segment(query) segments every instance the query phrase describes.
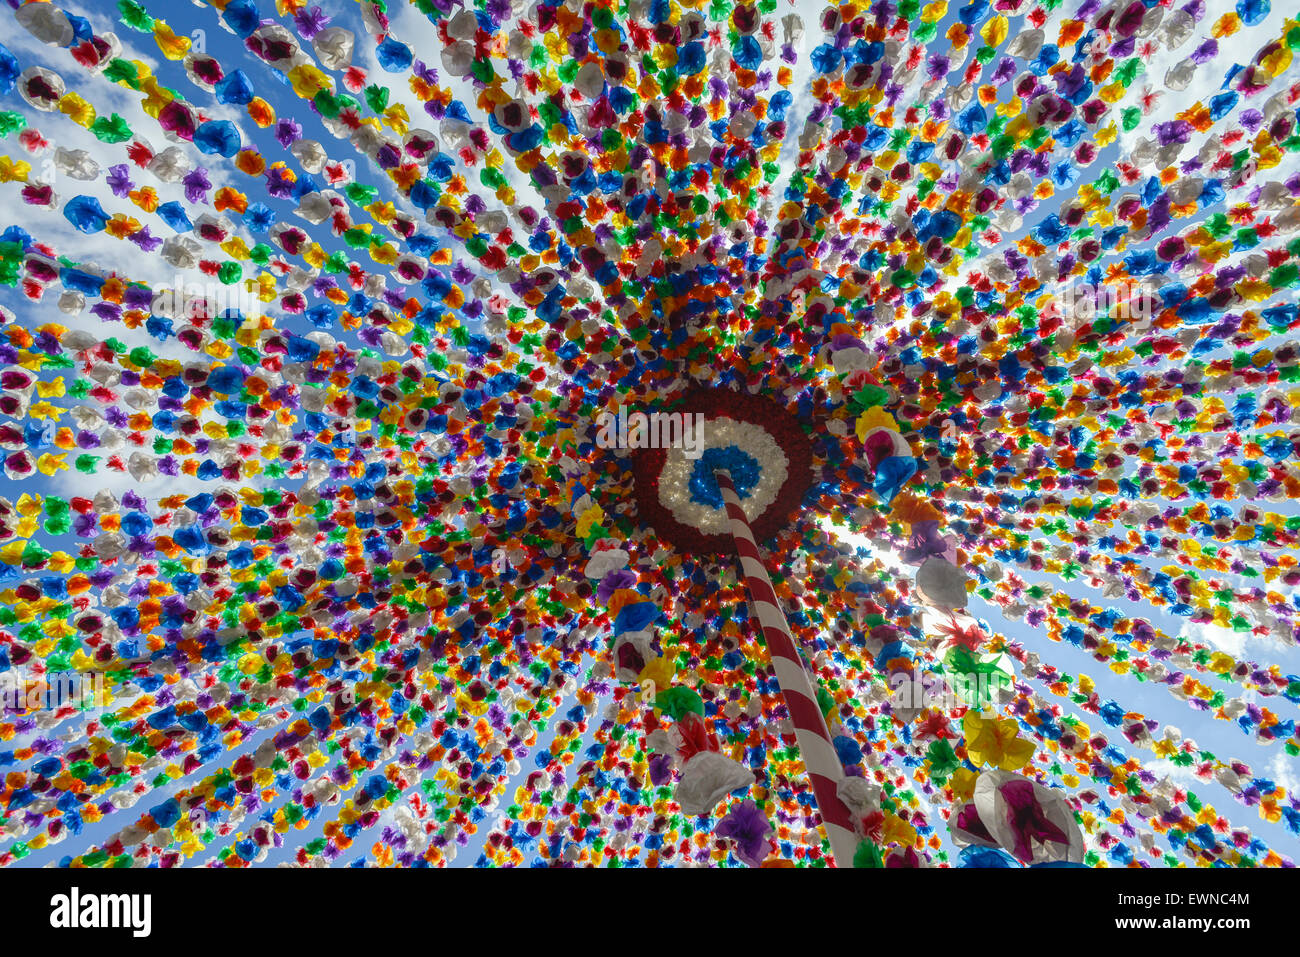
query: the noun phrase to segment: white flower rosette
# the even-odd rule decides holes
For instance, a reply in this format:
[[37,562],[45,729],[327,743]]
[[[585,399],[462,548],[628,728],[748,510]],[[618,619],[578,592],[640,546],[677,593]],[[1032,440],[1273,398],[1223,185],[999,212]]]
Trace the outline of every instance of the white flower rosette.
[[675,797],[683,813],[692,816],[707,814],[730,792],[753,784],[754,776],[748,768],[718,752],[712,751],[700,751],[687,760],[681,772],[681,776],[676,789]]
[[1081,864],[1085,851],[1083,836],[1065,799],[1065,791],[1044,787],[1020,775],[998,770],[984,771],[976,783],[973,800],[982,822],[989,833],[1002,849],[1020,859],[1016,851],[1018,835],[1014,821],[1015,811],[1002,790],[1009,784],[1022,782],[1032,787],[1034,799],[1043,818],[1066,835],[1068,841],[1040,840],[1030,836],[1026,837],[1031,860],[1021,861],[1030,865],[1062,861]]
[[312,46],[318,60],[323,68],[332,72],[345,71],[351,64],[355,43],[355,37],[351,31],[341,27],[329,26],[317,33],[312,40]]
[[[611,658],[615,667],[614,676],[618,681],[629,684],[636,683],[645,664],[655,657],[652,649],[653,631],[645,630],[626,632],[616,637],[611,650]],[[623,648],[630,645],[641,658],[642,667],[634,671],[620,664]]]
[[860,819],[880,809],[880,801],[881,787],[865,778],[853,776],[841,779],[837,785],[837,796],[854,815],[855,819]]
[[966,588],[968,577],[962,570],[941,556],[930,556],[917,570],[915,583],[917,592],[925,603],[942,610],[952,612],[966,607],[968,598]]
[[[628,567],[629,563],[629,554],[622,548],[613,547],[600,549],[593,553],[585,566],[584,573],[588,578],[598,581],[602,580],[608,573]],[[575,515],[579,514],[575,509]]]
[[60,47],[68,47],[75,39],[73,26],[66,14],[57,6],[51,3],[27,3],[17,8],[13,13],[15,20],[34,37],[43,43]]

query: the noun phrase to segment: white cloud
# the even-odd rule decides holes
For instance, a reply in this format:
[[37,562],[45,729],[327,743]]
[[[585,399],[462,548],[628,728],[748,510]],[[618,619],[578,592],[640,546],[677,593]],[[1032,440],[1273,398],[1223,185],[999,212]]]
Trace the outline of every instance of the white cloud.
[[1300,794],[1300,773],[1297,772],[1296,759],[1279,750],[1273,757],[1268,766],[1269,776],[1275,783],[1283,787],[1291,795]]
[[1176,784],[1185,788],[1196,788],[1204,786],[1207,782],[1197,776],[1192,766],[1184,766],[1176,764],[1165,758],[1153,758],[1143,762],[1144,769],[1152,773],[1159,779],[1167,777]]
[[1180,631],[1178,636],[1209,644],[1235,657],[1240,657],[1245,651],[1248,635],[1214,625],[1187,622]]

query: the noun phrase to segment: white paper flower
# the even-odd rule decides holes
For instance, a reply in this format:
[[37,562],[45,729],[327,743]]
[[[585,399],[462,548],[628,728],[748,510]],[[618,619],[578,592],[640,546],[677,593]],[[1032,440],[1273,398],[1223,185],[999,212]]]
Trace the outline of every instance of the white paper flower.
[[[1021,860],[1027,849],[1032,864],[1057,861],[1082,862],[1085,850],[1083,837],[1062,790],[1044,787],[1020,775],[996,770],[983,772],[976,783],[973,800],[985,828],[1004,850]],[[1031,789],[1036,809],[1016,809],[1001,789],[1010,784],[1028,785]],[[1067,837],[1066,841],[1035,838],[1031,831],[1044,828],[1041,821],[1035,826],[1028,825],[1025,819],[1030,814],[1039,817]]]
[[[652,647],[653,633],[647,630],[623,633],[616,638],[611,650],[611,657],[616,666],[615,671],[616,680],[626,683],[636,682],[645,663],[653,657]],[[635,649],[642,665],[635,670],[618,664],[622,659],[622,649],[628,645]]]
[[474,57],[474,46],[470,43],[463,41],[457,41],[443,47],[440,52],[441,61],[445,70],[451,75],[461,77],[469,74]]
[[889,698],[892,715],[905,724],[909,724],[916,719],[926,703],[927,690],[922,679],[908,673],[899,673],[891,676],[890,681],[891,690]]
[[684,814],[693,816],[709,813],[729,792],[752,785],[754,778],[752,772],[745,766],[717,752],[701,751],[692,756],[682,769],[681,779],[677,785],[675,797]]
[[329,71],[342,71],[347,69],[351,63],[355,42],[355,38],[352,32],[341,27],[331,26],[320,31],[312,40],[313,49],[322,67]]
[[180,148],[175,146],[170,146],[155,155],[149,162],[146,169],[161,180],[168,183],[176,183],[181,181],[190,171],[192,167]]
[[880,808],[879,802],[881,790],[879,786],[861,777],[852,776],[843,778],[837,785],[837,797],[858,817],[866,816]]
[[17,8],[14,12],[14,17],[22,27],[43,43],[61,47],[68,47],[74,39],[73,27],[66,14],[54,4],[46,3],[29,3]]
[[314,139],[301,138],[293,142],[289,150],[308,173],[317,174],[321,172],[329,158],[322,144]]
[[60,147],[55,150],[54,159],[56,170],[60,173],[81,181],[88,181],[96,179],[100,173],[100,166],[86,150],[71,150]]
[[618,548],[600,550],[594,553],[589,560],[584,570],[587,577],[598,581],[604,578],[608,573],[628,567],[629,555],[625,550]]
[[871,356],[865,351],[857,347],[852,347],[833,351],[831,356],[834,369],[837,375],[844,375],[859,370],[869,370],[873,364]]
[[[41,111],[48,112],[55,110],[65,91],[64,81],[58,74],[40,67],[31,67],[24,71],[19,78],[18,88],[23,98],[28,104]],[[38,79],[44,81],[43,84],[31,82]],[[38,88],[43,92],[37,92]]]
[[963,571],[941,556],[931,556],[919,568],[916,575],[916,588],[921,598],[929,604],[947,611],[954,611],[965,607],[967,603],[966,581],[967,577]]

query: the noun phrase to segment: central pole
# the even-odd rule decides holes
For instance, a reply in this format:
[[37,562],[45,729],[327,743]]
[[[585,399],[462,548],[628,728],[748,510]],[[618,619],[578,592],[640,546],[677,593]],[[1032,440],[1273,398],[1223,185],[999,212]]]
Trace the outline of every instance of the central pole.
[[833,865],[851,868],[859,841],[854,831],[851,813],[838,796],[837,788],[844,775],[810,679],[797,650],[785,616],[777,601],[770,579],[760,560],[757,546],[727,470],[716,470],[714,474],[724,502],[750,601],[756,612],[774,668],[778,684],[795,730],[796,738],[833,853]]

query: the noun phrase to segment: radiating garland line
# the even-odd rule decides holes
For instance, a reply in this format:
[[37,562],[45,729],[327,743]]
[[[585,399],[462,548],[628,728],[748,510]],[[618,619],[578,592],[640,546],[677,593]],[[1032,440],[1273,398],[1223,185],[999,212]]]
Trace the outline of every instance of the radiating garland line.
[[[1167,735],[1156,736],[1145,717],[1135,712],[1125,712],[1124,717],[1130,728],[1143,727],[1143,731],[1129,739],[1130,743],[1152,751],[1159,757],[1167,757],[1180,752],[1186,754],[1199,750],[1191,739],[1172,738]],[[1044,668],[1034,659],[1027,659],[1028,654],[1019,643],[1008,642],[999,635],[996,642],[1003,644],[1007,651],[1023,661],[1032,661],[1032,677],[1043,684],[1049,692],[1059,697],[1071,697],[1071,683],[1064,682],[1064,675],[1054,681],[1050,677],[1057,672],[1052,667]],[[1213,757],[1209,766],[1217,773],[1223,774],[1228,782],[1247,781],[1255,776],[1249,767],[1238,759],[1228,762]],[[1260,816],[1275,822],[1280,817],[1276,806],[1287,799],[1286,790],[1278,788],[1269,806],[1260,806]],[[1081,686],[1085,683],[1090,686],[1095,683],[1085,675],[1079,675],[1077,679]],[[1234,793],[1238,800],[1250,806],[1240,791]],[[1103,744],[1096,750],[1103,751],[1107,745]],[[1104,741],[1104,735],[1093,733]]]
[[[1239,683],[1248,689],[1262,689],[1269,694],[1287,693],[1289,682],[1274,664],[1266,668],[1254,661],[1237,659],[1214,647],[1182,636],[1171,636],[1149,622],[1141,621],[1141,639],[1132,622],[1117,620],[1112,623],[1117,639],[1134,646],[1139,652],[1147,651],[1140,645],[1154,643],[1162,650],[1171,645],[1178,654],[1190,654],[1193,660],[1186,666],[1222,679]],[[1108,567],[1096,569],[1094,578],[1085,582],[1095,588],[1108,588],[1114,571]],[[1145,582],[1133,581],[1139,592],[1149,601],[1162,600]],[[1095,616],[1106,613],[1106,609],[1089,605],[1087,617],[1091,623]],[[1102,561],[1102,556],[1095,556],[1084,564],[1095,566]],[[1206,586],[1216,592],[1213,581]],[[999,538],[985,532],[985,538]],[[1017,564],[1027,568],[1026,564],[1018,560]],[[1005,547],[1011,544],[1002,538]]]

